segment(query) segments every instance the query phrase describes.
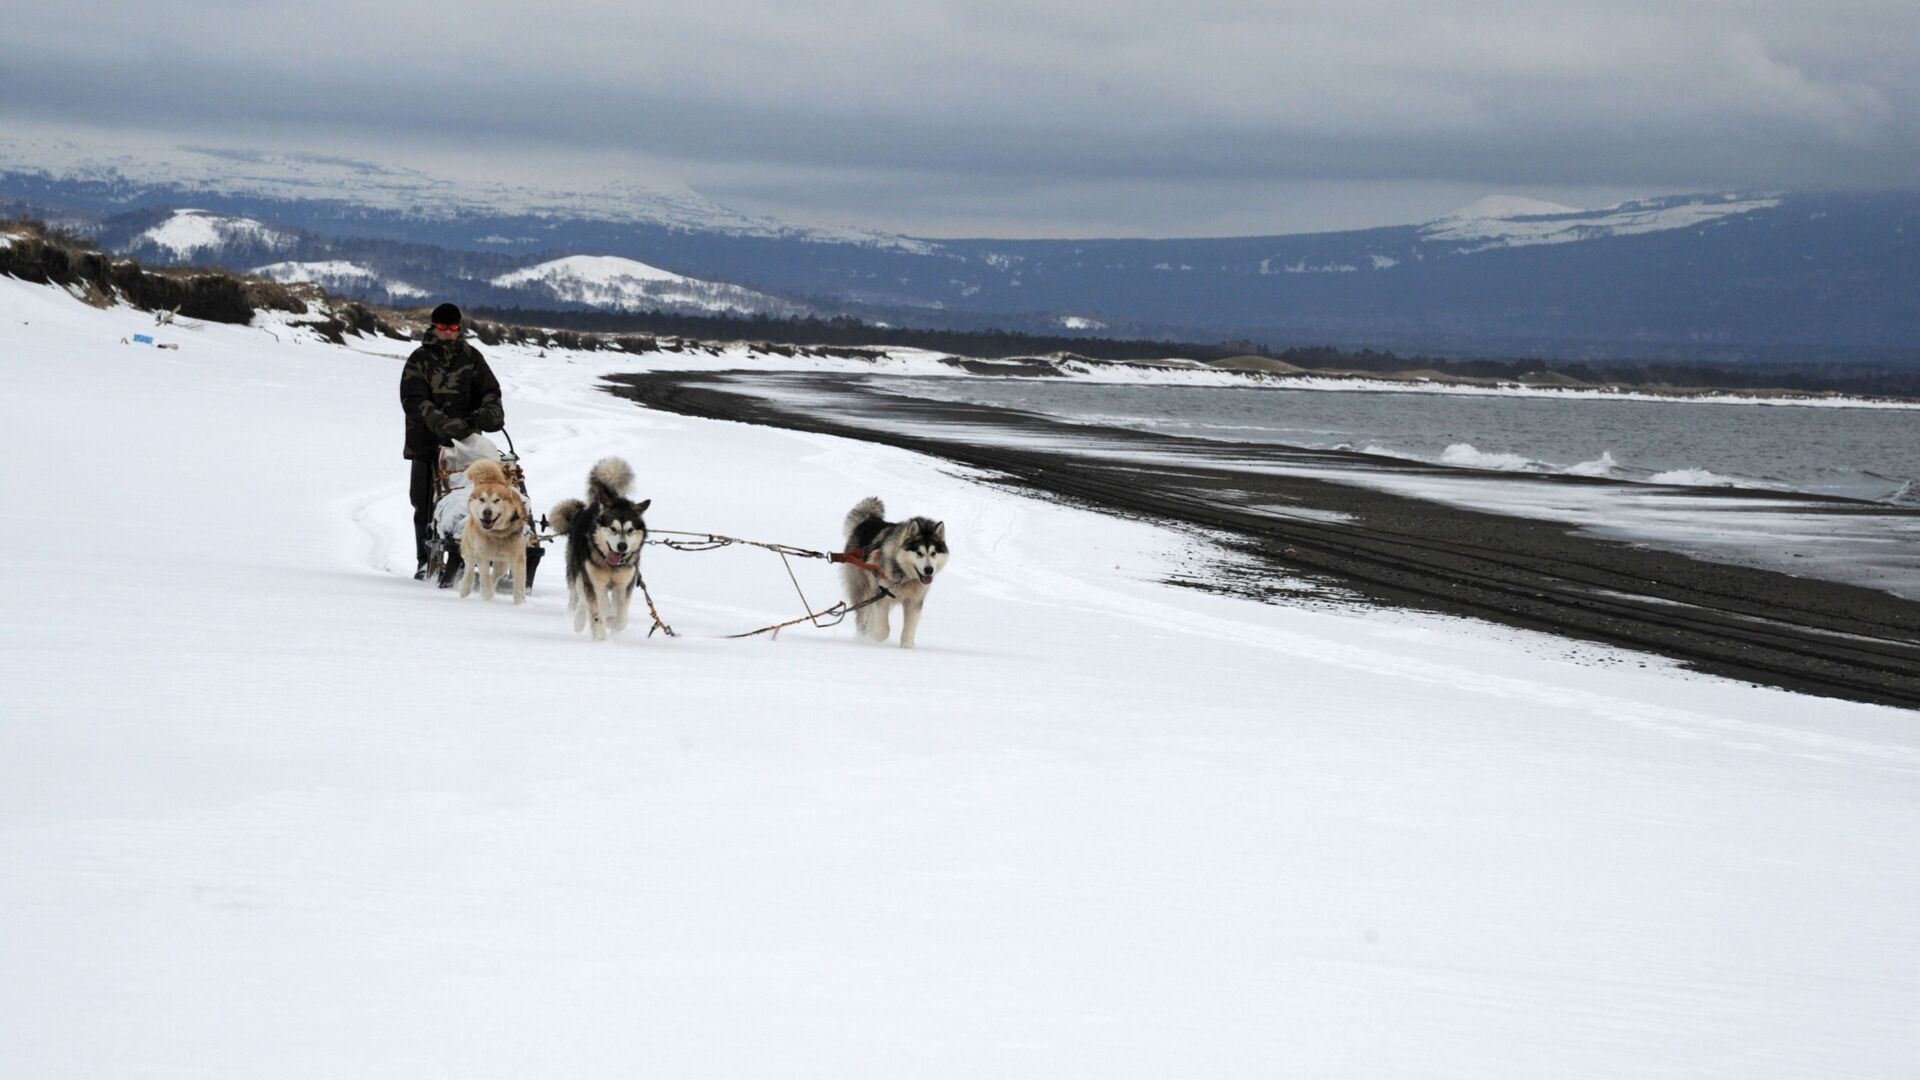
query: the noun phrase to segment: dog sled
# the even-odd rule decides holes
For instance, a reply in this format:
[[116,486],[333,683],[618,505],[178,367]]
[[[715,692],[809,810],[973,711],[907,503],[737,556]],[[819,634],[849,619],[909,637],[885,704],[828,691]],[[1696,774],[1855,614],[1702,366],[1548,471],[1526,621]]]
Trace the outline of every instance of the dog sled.
[[[769,635],[776,639],[782,630],[804,623],[822,629],[835,626],[851,616],[859,616],[874,605],[900,599],[894,590],[907,581],[882,569],[879,549],[853,546],[851,534],[846,550],[822,551],[787,544],[746,539],[707,532],[645,529],[640,547],[659,547],[680,552],[707,552],[736,546],[768,551],[779,558],[804,614],[745,631],[720,636],[729,640]],[[433,526],[428,543],[428,577],[440,588],[451,588],[465,570],[462,544],[473,486],[467,472],[478,460],[496,461],[508,482],[531,507],[524,471],[509,435],[502,431],[508,446],[504,452],[483,435],[474,434],[440,450],[435,472]],[[806,596],[792,563],[793,559],[818,560],[864,573],[871,579],[863,598],[841,600],[819,608]],[[544,515],[535,517],[529,509],[526,525],[525,592],[530,590],[547,541],[560,539]],[[652,623],[646,635],[680,636],[662,615],[638,569],[636,547],[634,574],[625,588],[628,596],[637,590],[642,596]],[[626,616],[622,601],[619,618],[622,629]],[[903,644],[911,644],[910,631],[903,632]],[[511,587],[511,579],[501,579],[500,586]],[[920,581],[931,582],[930,571]]]
[[[502,431],[509,447],[503,451],[487,437],[476,433],[440,449],[435,473],[433,527],[427,542],[428,576],[440,589],[452,588],[465,568],[460,544],[468,513],[468,467],[482,458],[498,461],[512,486],[532,505],[523,470],[509,434]],[[543,551],[545,519],[529,520],[526,526],[529,539],[526,557],[526,590],[531,589]],[[510,577],[501,581],[502,586],[511,586]]]

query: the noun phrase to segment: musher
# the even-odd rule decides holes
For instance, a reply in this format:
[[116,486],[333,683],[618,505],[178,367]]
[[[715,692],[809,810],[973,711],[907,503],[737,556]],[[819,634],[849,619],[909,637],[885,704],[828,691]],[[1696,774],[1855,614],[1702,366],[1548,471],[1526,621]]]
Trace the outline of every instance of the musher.
[[404,456],[413,462],[409,493],[414,512],[417,569],[414,578],[421,581],[427,576],[427,542],[433,527],[434,485],[439,449],[475,433],[498,431],[505,426],[500,384],[480,353],[464,336],[460,309],[452,303],[442,303],[433,310],[426,341],[408,357],[401,376],[400,397],[405,417]]

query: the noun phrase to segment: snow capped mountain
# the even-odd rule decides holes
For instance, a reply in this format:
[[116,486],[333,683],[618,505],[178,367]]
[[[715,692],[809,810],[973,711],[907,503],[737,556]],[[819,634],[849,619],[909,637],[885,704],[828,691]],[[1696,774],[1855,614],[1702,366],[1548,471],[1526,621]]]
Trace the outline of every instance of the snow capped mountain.
[[704,313],[799,313],[801,307],[762,293],[732,285],[686,277],[634,260],[620,257],[580,255],[553,260],[495,277],[489,283],[498,288],[532,290],[561,302],[621,310],[677,310]]
[[1422,241],[1475,244],[1461,254],[1496,248],[1552,244],[1690,228],[1732,216],[1780,206],[1780,198],[1732,195],[1692,196],[1633,201],[1597,210],[1582,210],[1514,196],[1491,196],[1420,227]]
[[[185,148],[120,153],[0,135],[0,204],[93,237],[104,249],[156,262],[229,266],[342,262],[455,302],[503,306],[797,313],[769,297],[806,297],[809,311],[907,327],[1089,332],[1060,319],[1098,317],[1101,334],[1474,353],[1660,359],[1769,355],[1811,346],[1912,351],[1917,326],[1912,236],[1920,235],[1920,192],[1698,194],[1644,199],[1592,210],[1504,194],[1486,197],[1430,222],[1326,233],[1218,238],[922,241],[857,230],[801,229],[732,212],[687,189],[625,183],[571,193],[440,177],[343,158]],[[322,265],[282,272],[337,279],[342,295],[381,300],[370,279]],[[264,224],[296,238],[285,248],[238,246]],[[253,224],[226,232],[180,207]],[[684,272],[679,283],[660,276],[663,264]]]
[[804,228],[733,211],[682,185],[645,185],[624,181],[585,191],[548,189],[486,181],[455,181],[414,170],[335,156],[178,146],[129,153],[47,138],[0,137],[0,174],[15,173],[45,180],[93,183],[115,190],[119,198],[131,204],[152,189],[174,189],[231,197],[338,202],[346,192],[355,206],[402,213],[419,219],[444,221],[474,215],[515,215],[552,219],[589,218],[607,223],[655,225],[681,231],[855,245],[919,253],[932,251],[932,244],[868,230]]
[[250,218],[226,216],[195,209],[176,210],[170,218],[140,234],[129,248],[137,254],[143,248],[160,250],[172,258],[181,259],[217,253],[231,247],[276,249],[289,246],[295,238]]
[[427,291],[402,281],[385,279],[380,273],[367,266],[343,260],[280,262],[254,268],[250,272],[283,283],[314,283],[336,293],[361,295],[381,290],[393,299],[418,299],[428,295]]

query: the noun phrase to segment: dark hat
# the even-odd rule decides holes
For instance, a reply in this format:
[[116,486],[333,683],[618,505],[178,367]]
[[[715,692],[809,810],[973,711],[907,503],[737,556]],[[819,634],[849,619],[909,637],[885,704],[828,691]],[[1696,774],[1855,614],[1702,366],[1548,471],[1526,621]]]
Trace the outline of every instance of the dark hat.
[[463,323],[461,310],[454,304],[449,302],[438,305],[431,314],[431,321],[436,324],[457,325]]

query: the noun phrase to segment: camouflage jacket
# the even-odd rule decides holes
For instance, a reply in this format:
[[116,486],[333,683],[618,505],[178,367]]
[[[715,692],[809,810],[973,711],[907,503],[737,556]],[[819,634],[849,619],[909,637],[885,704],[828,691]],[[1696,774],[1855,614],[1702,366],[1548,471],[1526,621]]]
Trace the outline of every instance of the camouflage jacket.
[[406,417],[403,456],[407,458],[431,458],[436,447],[449,445],[452,440],[475,432],[500,430],[505,424],[499,383],[478,350],[463,338],[448,342],[430,341],[417,348],[407,359],[400,379],[400,399]]

